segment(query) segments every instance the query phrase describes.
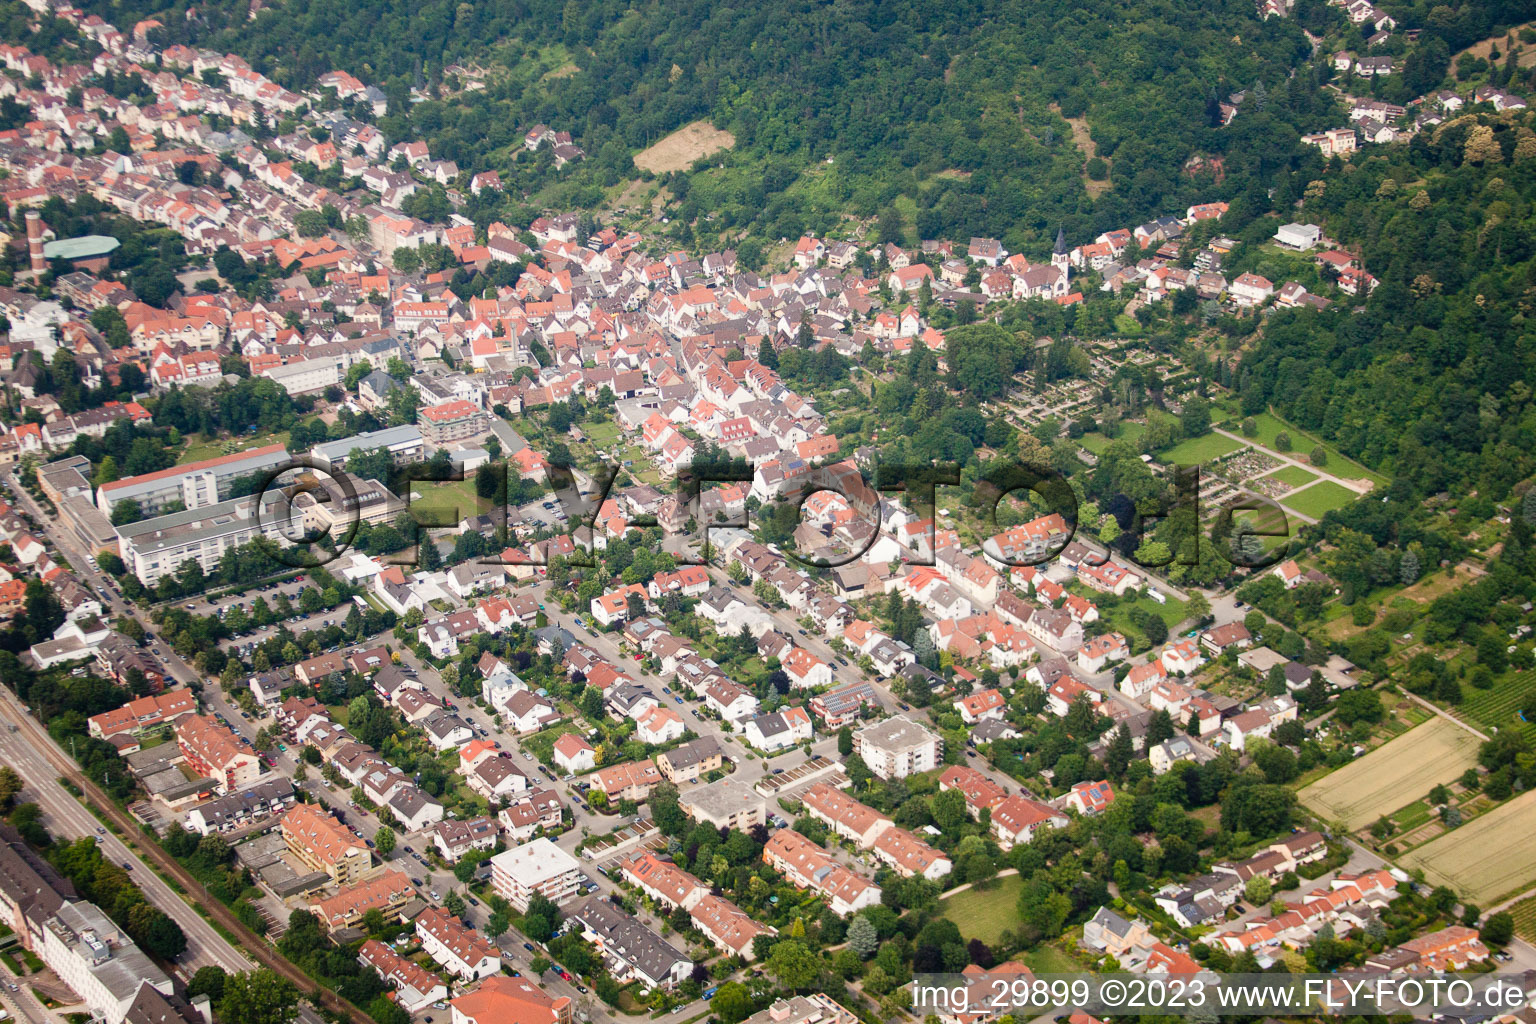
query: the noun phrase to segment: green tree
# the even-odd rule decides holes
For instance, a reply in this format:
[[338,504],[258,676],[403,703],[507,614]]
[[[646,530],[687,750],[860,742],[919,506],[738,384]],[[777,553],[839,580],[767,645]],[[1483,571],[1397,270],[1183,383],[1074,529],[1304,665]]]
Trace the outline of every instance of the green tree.
[[207,994],[212,1004],[217,1005],[222,998],[227,980],[227,973],[222,967],[211,965],[199,968],[188,983],[186,993],[189,998]]
[[864,959],[872,957],[879,947],[879,936],[876,927],[868,917],[860,915],[850,922],[845,939],[850,949]]
[[1186,437],[1199,437],[1209,433],[1211,426],[1210,404],[1206,399],[1196,396],[1186,401],[1181,414],[1181,426]]
[[8,813],[14,805],[16,798],[24,787],[24,781],[17,771],[9,766],[2,766],[0,770],[0,811]]
[[289,1024],[297,1017],[299,993],[293,984],[269,969],[260,969],[228,975],[221,996],[215,1005],[216,1016],[221,1020],[243,1024]]
[[1514,932],[1514,923],[1512,915],[1507,911],[1502,911],[1490,915],[1483,923],[1481,930],[1481,938],[1489,944],[1496,946],[1505,946],[1512,940]]
[[775,944],[766,964],[767,971],[787,988],[795,990],[810,989],[821,975],[821,961],[801,942],[794,939],[786,939]]
[[710,1008],[723,1024],[738,1024],[754,1012],[755,1004],[750,992],[741,982],[728,981],[720,985],[716,993],[710,1002]]
[[395,831],[388,826],[380,826],[373,837],[379,855],[387,858],[395,849],[397,840]]
[[128,498],[124,498],[115,503],[110,517],[112,525],[121,526],[136,522],[143,518],[143,513],[141,508],[135,500]]

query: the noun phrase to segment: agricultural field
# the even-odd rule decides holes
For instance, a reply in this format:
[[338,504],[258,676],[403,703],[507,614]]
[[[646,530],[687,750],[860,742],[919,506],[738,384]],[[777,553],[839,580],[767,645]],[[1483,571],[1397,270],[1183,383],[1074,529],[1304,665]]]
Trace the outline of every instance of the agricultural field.
[[1342,507],[1359,498],[1359,494],[1339,484],[1329,480],[1322,480],[1301,490],[1290,494],[1281,500],[1282,504],[1303,515],[1319,520],[1329,511]]
[[1240,442],[1221,434],[1213,432],[1202,436],[1185,440],[1174,446],[1159,453],[1156,458],[1164,464],[1190,466],[1206,464],[1240,449],[1245,446]]
[[973,888],[941,901],[943,916],[954,922],[966,939],[976,938],[989,945],[997,944],[1003,931],[1013,928],[1018,922],[1017,902],[1023,883],[1016,874],[996,880],[989,888]]
[[1270,474],[1265,478],[1278,481],[1292,488],[1301,488],[1317,480],[1317,475],[1299,466],[1285,466]]
[[1466,730],[1438,716],[1303,789],[1298,796],[1305,805],[1323,817],[1344,822],[1349,831],[1359,829],[1421,797],[1438,783],[1448,783],[1475,764],[1480,741]]
[[1465,700],[1454,712],[1481,725],[1500,729],[1517,728],[1536,739],[1536,723],[1522,721],[1519,710],[1536,690],[1536,671],[1525,671],[1510,674],[1497,680],[1492,689],[1483,690],[1470,686],[1463,686]]
[[1497,902],[1500,898],[1523,889],[1536,882],[1536,846],[1531,845],[1530,838],[1536,831],[1536,790],[1524,794],[1403,856],[1402,865],[1422,868],[1431,883],[1449,885],[1465,898],[1483,905]]
[[1514,920],[1516,934],[1530,942],[1536,942],[1536,895],[1525,899],[1509,908],[1511,914]]
[[733,146],[736,140],[730,133],[717,129],[707,121],[701,120],[686,125],[638,153],[633,159],[637,168],[659,174],[687,169],[699,158]]

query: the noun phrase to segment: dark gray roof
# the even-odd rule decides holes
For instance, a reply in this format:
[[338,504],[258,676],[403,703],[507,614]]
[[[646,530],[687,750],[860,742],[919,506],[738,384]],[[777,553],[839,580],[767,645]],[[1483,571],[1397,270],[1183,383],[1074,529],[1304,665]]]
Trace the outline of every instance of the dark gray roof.
[[55,914],[65,901],[77,898],[74,886],[28,847],[16,830],[8,825],[0,825],[0,890],[7,902],[16,905],[23,913],[41,920]]
[[658,981],[667,977],[678,963],[690,964],[688,958],[635,918],[602,898],[593,897],[577,907],[570,917],[589,931],[601,937],[605,952],[651,979]]

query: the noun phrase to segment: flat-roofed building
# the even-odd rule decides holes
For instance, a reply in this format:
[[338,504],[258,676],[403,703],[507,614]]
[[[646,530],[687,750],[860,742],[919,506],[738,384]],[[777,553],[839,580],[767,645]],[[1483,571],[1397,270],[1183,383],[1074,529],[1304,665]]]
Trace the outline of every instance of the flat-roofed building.
[[808,995],[796,995],[775,1000],[770,1006],[747,1018],[742,1024],[858,1024],[859,1018],[823,993],[812,993]]
[[708,823],[717,828],[730,828],[745,831],[767,822],[767,801],[750,785],[731,775],[713,782],[697,787],[680,794],[678,800],[680,808],[696,821]]
[[87,902],[69,901],[43,923],[37,954],[53,973],[78,996],[93,1018],[112,1024],[122,1024],[142,986],[146,984],[167,997],[174,992],[172,981],[135,943],[96,906]]
[[425,457],[425,443],[420,429],[414,425],[403,424],[315,445],[310,452],[313,456],[333,470],[343,469],[354,451],[370,452],[384,448],[395,463],[404,464],[422,461]]
[[855,750],[874,774],[883,779],[898,779],[936,769],[942,764],[943,742],[939,735],[906,716],[897,716],[868,726],[854,734]]
[[540,837],[520,846],[503,852],[490,859],[492,888],[520,912],[526,912],[532,896],[537,892],[558,905],[569,901],[576,896],[581,868],[579,862],[548,838]]
[[127,569],[147,587],[155,586],[163,576],[176,573],[185,562],[195,559],[206,574],[214,570],[225,552],[248,544],[262,536],[285,548],[303,531],[298,519],[289,517],[292,510],[284,496],[275,489],[261,495],[246,496],[117,526],[118,548]]
[[306,472],[300,473],[293,484],[285,488],[285,494],[290,495],[292,514],[301,521],[303,530],[339,536],[358,523],[370,526],[392,521],[407,509],[407,504],[376,480],[364,479],[343,471],[336,471],[335,477]]
[[97,489],[96,503],[99,510],[109,516],[118,502],[126,499],[136,501],[145,517],[152,517],[167,505],[177,501],[186,509],[191,510],[220,503],[228,498],[234,481],[241,478],[262,477],[292,462],[283,444],[274,444],[241,452],[200,461],[106,483]]

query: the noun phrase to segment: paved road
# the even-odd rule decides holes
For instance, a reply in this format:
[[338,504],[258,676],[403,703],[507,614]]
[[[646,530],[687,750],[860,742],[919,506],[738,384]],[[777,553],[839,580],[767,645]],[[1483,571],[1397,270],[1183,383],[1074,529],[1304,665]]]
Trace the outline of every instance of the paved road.
[[0,731],[0,753],[6,763],[16,768],[27,782],[24,798],[36,801],[44,811],[45,822],[51,833],[67,840],[96,834],[108,859],[116,863],[131,865],[131,878],[153,904],[177,921],[187,936],[188,946],[178,963],[188,978],[198,967],[213,965],[232,971],[249,970],[251,962],[181,898],[172,888],[109,830],[101,834],[99,821],[57,781],[58,773],[35,748],[36,740],[27,726],[34,725],[10,690],[0,687],[0,714],[18,727],[18,732]]
[[[58,1020],[32,993],[31,986],[23,982],[10,980],[11,975],[7,973],[2,976],[6,979],[6,987],[0,994],[0,1007],[8,1011],[19,1021],[24,1021],[28,1024],[57,1024]],[[17,986],[15,991],[10,990],[11,985]]]
[[1338,484],[1358,494],[1367,494],[1374,489],[1374,484],[1367,479],[1353,480],[1340,477],[1323,468],[1285,453],[1278,452],[1271,448],[1257,446],[1253,439],[1220,427],[1212,427],[1213,431],[1246,446],[1254,446],[1270,457],[1276,458],[1285,465],[1301,468],[1315,475]]

